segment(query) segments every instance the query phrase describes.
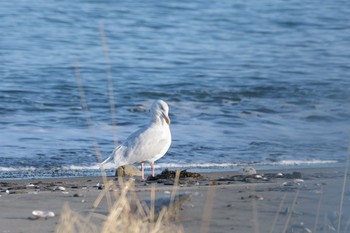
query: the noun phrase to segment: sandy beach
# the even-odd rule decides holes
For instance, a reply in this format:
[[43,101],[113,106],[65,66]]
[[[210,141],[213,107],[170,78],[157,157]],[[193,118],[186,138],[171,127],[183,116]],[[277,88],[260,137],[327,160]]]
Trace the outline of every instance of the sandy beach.
[[[349,223],[350,191],[347,179],[343,193],[345,168],[309,168],[307,169],[294,169],[259,171],[252,175],[242,175],[238,172],[219,172],[201,173],[202,177],[198,178],[180,178],[177,193],[191,195],[190,199],[183,202],[175,220],[176,225],[183,225],[184,232],[333,232],[346,232],[350,231]],[[55,232],[61,216],[61,211],[66,202],[71,210],[83,216],[87,216],[92,213],[103,215],[108,213],[108,205],[106,198],[102,198],[97,207],[93,208],[95,201],[104,190],[102,177],[83,177],[75,178],[36,179],[24,180],[0,180],[0,229],[0,233],[39,232]],[[135,185],[130,191],[138,196],[142,200],[150,200],[152,187],[155,189],[155,199],[169,197],[173,189],[173,179],[166,179],[143,182],[138,176],[135,180]],[[56,216],[45,218],[37,218],[32,214],[33,210],[53,211]],[[116,187],[108,192],[118,192],[121,187],[116,177],[107,177],[108,180],[112,180]],[[93,215],[90,220],[97,225],[102,224],[103,220]],[[342,212],[340,226],[338,221],[340,210]],[[342,209],[339,203],[343,202]]]

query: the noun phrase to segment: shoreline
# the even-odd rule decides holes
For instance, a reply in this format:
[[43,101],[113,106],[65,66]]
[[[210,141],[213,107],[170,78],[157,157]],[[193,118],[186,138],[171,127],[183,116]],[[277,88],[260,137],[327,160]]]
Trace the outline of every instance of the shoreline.
[[[338,162],[322,163],[307,163],[307,162],[300,164],[286,164],[288,165],[280,164],[276,165],[272,164],[251,163],[243,164],[238,164],[234,166],[210,167],[178,167],[160,168],[156,166],[156,172],[160,172],[165,169],[174,170],[185,170],[193,172],[204,173],[214,173],[239,172],[239,170],[245,167],[253,167],[257,170],[262,171],[289,170],[310,169],[323,169],[332,168],[337,169],[341,168],[345,169],[346,161],[344,162],[336,161]],[[33,179],[70,178],[101,177],[101,170],[97,168],[89,169],[74,169],[65,169],[67,168],[60,169],[56,168],[50,169],[46,169],[24,168],[23,170],[19,168],[17,169],[12,168],[7,170],[0,170],[0,181],[11,180],[28,180]],[[108,176],[112,177],[116,169],[108,168],[105,170]],[[149,169],[145,169],[145,175],[150,175]]]
[[[341,196],[344,200],[343,208],[345,219],[341,224],[342,229],[349,229],[346,223],[350,215],[350,190],[349,181],[345,180],[345,190],[343,190],[345,168],[324,167],[326,168],[310,168],[258,170],[257,174],[261,176],[242,176],[236,171],[202,172],[203,179],[188,178],[180,180],[180,184],[177,188],[179,193],[191,193],[191,199],[185,202],[178,214],[177,222],[183,225],[185,232],[200,232],[202,227],[208,228],[208,232],[270,232],[273,222],[274,226],[273,232],[281,232],[285,229],[296,232],[318,231],[325,232],[333,232],[333,228],[337,229],[337,211],[339,213]],[[88,177],[52,178],[0,180],[0,204],[1,208],[0,217],[0,232],[54,232],[60,219],[62,207],[67,202],[72,210],[84,216],[91,212],[93,204],[102,191],[102,177]],[[169,196],[173,188],[171,179],[143,182],[137,176],[133,190],[141,200],[149,200],[152,187],[154,187],[156,198]],[[46,220],[33,219],[32,210],[54,211],[55,217]],[[103,199],[97,209],[101,211],[108,210],[106,200]],[[107,177],[117,188],[121,187],[115,177]],[[285,175],[277,176],[278,172]],[[101,220],[95,220],[98,224]]]

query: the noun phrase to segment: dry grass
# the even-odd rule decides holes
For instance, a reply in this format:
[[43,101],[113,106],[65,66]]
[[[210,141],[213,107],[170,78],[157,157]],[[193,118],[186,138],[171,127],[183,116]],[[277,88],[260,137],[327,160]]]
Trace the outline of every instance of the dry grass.
[[[60,220],[55,233],[106,233],[123,232],[138,233],[147,232],[158,233],[162,232],[173,233],[179,233],[183,232],[183,227],[173,222],[176,212],[171,204],[167,207],[163,207],[159,213],[155,213],[154,202],[151,201],[151,205],[149,206],[141,202],[135,193],[131,191],[134,185],[134,180],[130,179],[128,182],[123,182],[120,191],[112,181],[107,183],[105,188],[97,198],[94,203],[91,213],[86,216],[84,216],[71,210],[67,204],[63,207]],[[106,196],[106,192],[111,192],[114,199],[113,205],[107,210],[105,214],[98,213],[95,211],[99,206],[101,202]],[[151,192],[151,200],[155,200],[155,189],[153,188]],[[172,197],[176,191],[176,188],[174,188]]]

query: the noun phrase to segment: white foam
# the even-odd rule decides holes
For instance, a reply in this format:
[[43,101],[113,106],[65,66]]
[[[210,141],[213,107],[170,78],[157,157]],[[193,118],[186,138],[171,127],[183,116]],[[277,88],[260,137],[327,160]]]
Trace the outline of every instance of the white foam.
[[293,165],[310,165],[325,164],[329,164],[336,163],[339,161],[333,160],[281,160],[283,161],[273,162],[272,165],[282,165],[286,166]]
[[[97,170],[99,169],[99,165],[97,164],[93,165],[87,166],[74,165],[71,165],[63,166],[63,169],[66,170]],[[107,168],[106,166],[103,167]]]
[[[335,160],[284,160],[276,162],[257,162],[251,163],[253,162],[239,163],[191,163],[187,164],[171,163],[155,163],[155,167],[159,169],[172,168],[184,169],[197,168],[202,169],[219,168],[227,168],[247,166],[292,166],[315,165],[319,165],[339,163]],[[92,170],[99,170],[100,168],[98,163],[91,165],[71,165],[63,166],[62,170],[70,171],[74,171],[85,170],[85,171]],[[19,168],[11,167],[0,167],[0,172],[5,172],[28,171],[34,171],[38,169],[34,167],[17,167]],[[104,165],[104,169],[114,169],[115,165],[113,163],[109,163]]]
[[18,170],[16,168],[8,167],[0,167],[0,171],[5,172],[9,172]]
[[160,163],[155,165],[156,168],[184,168],[182,169],[191,168],[227,168],[231,167],[252,166],[285,166],[306,165],[316,165],[331,164],[338,163],[338,161],[336,160],[281,160],[283,161],[273,162],[256,162],[234,163],[195,163],[187,164],[165,163]]
[[155,164],[155,167],[158,168],[211,168],[230,167],[235,167],[240,165],[237,163],[199,163],[185,164],[167,163],[162,163],[160,164]]
[[17,168],[11,167],[0,167],[0,172],[9,172],[24,171],[32,171],[36,169],[33,167],[21,167]]

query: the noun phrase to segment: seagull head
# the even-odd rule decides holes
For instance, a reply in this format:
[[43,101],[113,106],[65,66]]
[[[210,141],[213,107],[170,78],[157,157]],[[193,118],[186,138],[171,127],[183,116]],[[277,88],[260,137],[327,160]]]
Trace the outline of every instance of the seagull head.
[[169,111],[169,109],[168,105],[165,101],[161,100],[156,100],[153,104],[151,108],[151,112],[154,119],[158,120],[159,118],[162,122],[165,121],[169,126],[170,124],[170,119],[168,115]]

